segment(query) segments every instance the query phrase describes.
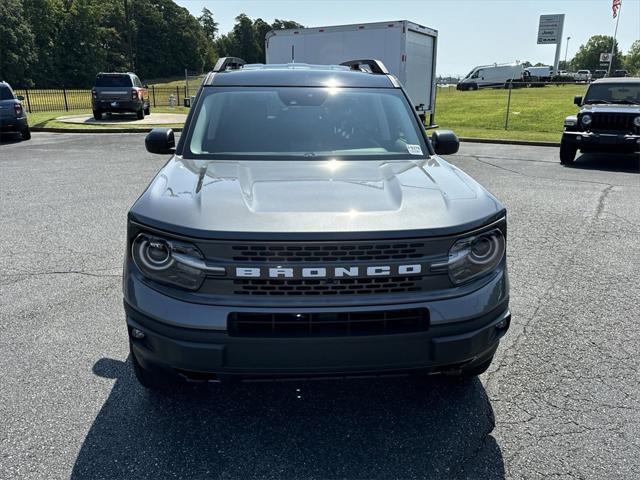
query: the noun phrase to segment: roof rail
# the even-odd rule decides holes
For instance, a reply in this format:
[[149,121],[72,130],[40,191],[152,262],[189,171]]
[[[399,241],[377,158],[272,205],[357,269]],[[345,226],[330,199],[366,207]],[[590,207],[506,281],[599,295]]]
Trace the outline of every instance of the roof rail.
[[214,72],[218,72],[233,69],[238,69],[246,64],[246,60],[236,57],[220,57],[217,61],[212,71]]
[[358,60],[352,60],[340,63],[340,65],[350,67],[351,70],[365,71],[360,68],[363,64],[364,65],[368,66],[371,72],[375,74],[389,74],[389,72],[384,64],[380,60],[372,59],[362,59]]

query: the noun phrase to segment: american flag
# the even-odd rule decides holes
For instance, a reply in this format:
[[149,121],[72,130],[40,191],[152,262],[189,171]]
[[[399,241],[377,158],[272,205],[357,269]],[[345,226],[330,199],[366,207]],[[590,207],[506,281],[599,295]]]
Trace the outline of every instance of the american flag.
[[613,18],[616,18],[619,10],[621,6],[621,1],[623,0],[613,0],[612,7],[613,14]]

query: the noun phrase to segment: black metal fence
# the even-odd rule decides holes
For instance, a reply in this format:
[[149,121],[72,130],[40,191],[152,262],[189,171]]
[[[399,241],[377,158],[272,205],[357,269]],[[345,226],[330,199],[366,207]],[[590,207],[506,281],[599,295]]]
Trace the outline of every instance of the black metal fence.
[[[62,88],[60,89],[16,89],[15,94],[24,97],[23,104],[29,113],[57,111],[91,110],[92,106],[91,89],[70,89]],[[151,107],[182,106],[186,97],[195,94],[195,89],[190,88],[188,93],[186,86],[164,87],[149,86],[148,94]]]

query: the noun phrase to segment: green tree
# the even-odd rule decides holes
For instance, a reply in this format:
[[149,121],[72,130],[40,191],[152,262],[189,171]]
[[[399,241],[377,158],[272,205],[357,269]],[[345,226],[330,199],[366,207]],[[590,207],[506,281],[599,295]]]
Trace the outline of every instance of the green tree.
[[265,38],[267,33],[272,30],[272,26],[260,18],[259,18],[254,21],[253,25],[255,37],[258,48],[258,61],[262,63],[266,63],[265,48]]
[[297,22],[289,20],[285,20],[275,19],[272,25],[272,29],[276,30],[279,29],[299,29],[306,28],[301,24]]
[[208,8],[204,7],[202,10],[202,13],[198,20],[204,31],[204,33],[211,42],[214,41],[218,32],[218,22],[215,21],[212,12]]
[[34,83],[30,76],[31,66],[37,60],[33,33],[24,12],[22,3],[18,0],[1,0],[0,5],[0,76],[15,87],[22,86],[30,86]]
[[[586,69],[593,70],[601,68],[600,53],[610,53],[612,47],[613,37],[602,35],[595,35],[590,38],[585,45],[581,45],[575,56],[571,61],[572,66],[577,70],[582,69]],[[621,67],[623,59],[616,40],[614,52],[612,71]]]
[[256,63],[260,62],[260,47],[256,38],[252,20],[246,14],[241,14],[236,17],[236,22],[233,29],[233,34],[236,44],[238,50],[237,55],[244,59],[248,63]]
[[631,46],[625,58],[625,67],[631,74],[636,75],[640,75],[640,40],[636,40]]

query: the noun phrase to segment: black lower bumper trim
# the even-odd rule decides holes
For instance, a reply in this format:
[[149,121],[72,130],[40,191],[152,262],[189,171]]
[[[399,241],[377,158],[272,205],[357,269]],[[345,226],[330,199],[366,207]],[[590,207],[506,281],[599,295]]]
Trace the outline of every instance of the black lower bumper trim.
[[510,325],[510,314],[505,305],[502,309],[477,319],[450,325],[432,326],[428,331],[398,334],[348,337],[262,338],[232,337],[225,332],[195,331],[171,327],[151,319],[127,307],[128,329],[137,328],[146,334],[142,339],[130,337],[134,356],[145,368],[161,368],[172,371],[204,373],[215,377],[233,375],[261,378],[279,376],[306,377],[310,375],[351,375],[419,370],[438,370],[475,362],[493,352]]

